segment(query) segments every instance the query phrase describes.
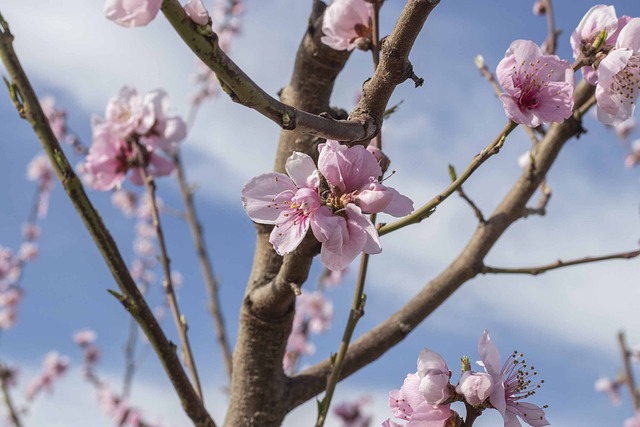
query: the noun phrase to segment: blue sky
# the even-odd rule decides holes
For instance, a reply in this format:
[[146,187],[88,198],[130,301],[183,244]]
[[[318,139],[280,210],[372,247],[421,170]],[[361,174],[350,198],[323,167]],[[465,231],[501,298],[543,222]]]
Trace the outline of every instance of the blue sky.
[[[631,343],[640,343],[635,302],[639,300],[638,261],[618,261],[551,272],[538,277],[485,275],[466,284],[395,349],[339,386],[338,399],[371,394],[375,426],[390,416],[385,394],[401,385],[423,346],[441,353],[455,372],[460,355],[477,358],[476,344],[483,328],[489,328],[501,352],[523,351],[547,383],[533,403],[549,404],[548,418],[552,425],[597,427],[620,425],[632,412],[627,398],[621,408],[613,408],[605,397],[593,392],[593,382],[602,374],[614,376],[620,364],[614,335],[624,327]],[[473,57],[480,53],[493,69],[513,39],[543,40],[547,33],[545,19],[531,14],[532,1],[443,1],[429,19],[410,57],[417,74],[425,78],[425,86],[416,90],[409,82],[399,87],[390,103],[405,102],[384,127],[385,147],[397,172],[388,183],[414,199],[419,206],[448,184],[448,163],[460,169],[503,128],[505,120],[501,104],[473,66]],[[53,348],[72,357],[73,368],[51,397],[42,398],[26,421],[29,426],[112,425],[99,411],[90,386],[80,378],[81,353],[70,339],[74,331],[86,327],[96,330],[103,355],[99,370],[119,389],[123,367],[123,348],[130,319],[106,290],[116,286],[62,189],[56,184],[48,217],[42,224],[41,257],[27,268],[23,283],[26,292],[17,326],[0,337],[0,358],[21,366],[21,387],[35,374],[45,353]],[[51,94],[67,109],[71,128],[85,141],[90,141],[90,115],[104,113],[105,102],[127,83],[143,93],[162,86],[168,92],[176,111],[185,116],[194,87],[189,79],[196,61],[161,16],[144,29],[126,30],[102,18],[102,2],[73,0],[57,3],[8,0],[0,8],[16,37],[15,47],[39,94]],[[487,258],[487,265],[524,266],[633,249],[638,245],[639,172],[623,168],[625,150],[612,133],[590,117],[586,118],[587,135],[567,143],[548,179],[554,193],[545,218],[532,217],[513,226],[498,242]],[[196,200],[216,272],[222,283],[221,296],[230,336],[235,336],[240,303],[253,255],[253,227],[240,205],[239,190],[248,179],[272,167],[279,128],[256,113],[222,98],[204,107],[184,147],[189,179],[199,184]],[[475,218],[466,204],[452,196],[431,219],[383,238],[383,253],[372,258],[366,315],[355,330],[358,335],[385,319],[452,261],[474,230]],[[231,57],[272,95],[286,84],[305,25],[310,2],[279,0],[264,2],[247,0],[242,35],[234,41]],[[166,215],[164,221],[172,264],[186,279],[178,297],[190,323],[190,333],[210,409],[219,421],[224,414],[224,374],[206,305],[206,296],[185,223]],[[0,245],[15,248],[20,243],[20,227],[30,207],[33,185],[24,179],[26,164],[40,149],[28,125],[19,119],[7,97],[0,95],[0,179],[7,184],[0,189]],[[520,172],[516,158],[530,147],[526,134],[518,129],[502,151],[473,176],[464,188],[487,214],[495,207]],[[142,407],[151,419],[164,419],[167,425],[189,425],[153,353],[148,350],[133,388],[132,404]],[[329,291],[336,310],[333,330],[315,341],[317,353],[302,363],[321,360],[338,347],[355,279],[351,272],[341,288]],[[332,104],[349,109],[362,82],[371,74],[370,55],[356,51],[338,80]],[[132,242],[134,221],[123,218],[111,205],[108,193],[90,192],[127,260],[133,259]],[[558,55],[571,60],[568,37],[592,2],[556,0],[556,22],[563,31]],[[180,198],[173,179],[158,180],[160,194],[167,204],[180,209]],[[382,33],[389,33],[403,3],[390,0],[383,7]],[[315,406],[301,408],[285,420],[285,426],[310,425]],[[631,0],[614,2],[619,15],[640,16],[640,3]],[[477,426],[499,425],[498,414],[488,413],[479,419]],[[316,264],[306,288],[312,289],[320,269]],[[149,295],[154,306],[161,297],[157,288]],[[167,320],[166,331],[174,339],[173,325]]]

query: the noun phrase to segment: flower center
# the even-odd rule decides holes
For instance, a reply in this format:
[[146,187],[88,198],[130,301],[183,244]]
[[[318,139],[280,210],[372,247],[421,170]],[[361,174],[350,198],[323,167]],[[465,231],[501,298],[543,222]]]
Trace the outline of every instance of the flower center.
[[629,59],[625,68],[619,72],[613,77],[612,90],[619,95],[620,104],[621,103],[627,102],[633,105],[640,91],[640,54],[634,53]]
[[[518,104],[521,111],[536,109],[539,105],[542,92],[548,85],[548,81],[544,81],[539,78],[541,71],[546,67],[548,67],[548,63],[540,63],[540,59],[534,63],[532,62],[527,65],[524,61],[521,65],[521,71],[515,75],[514,86],[520,90],[518,100]],[[547,78],[551,79],[554,70],[550,70],[547,74]]]

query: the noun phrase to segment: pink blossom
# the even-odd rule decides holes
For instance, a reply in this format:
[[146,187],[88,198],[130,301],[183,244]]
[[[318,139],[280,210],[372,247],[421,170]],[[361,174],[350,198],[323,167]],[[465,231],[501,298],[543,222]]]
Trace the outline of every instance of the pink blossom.
[[335,50],[352,50],[356,47],[369,45],[371,41],[371,28],[372,4],[364,0],[333,0],[331,4],[327,7],[324,14],[322,30],[324,35],[320,40],[325,44]]
[[467,371],[462,375],[456,388],[456,392],[464,397],[466,402],[475,407],[485,402],[490,396],[494,387],[494,383],[492,377],[487,373]]
[[8,309],[0,310],[0,331],[4,329],[4,330],[12,328],[15,324],[17,316],[17,314],[15,310],[11,308]]
[[[435,406],[428,403],[419,390],[421,379],[417,373],[415,374],[408,374],[401,389],[397,390],[392,390],[389,394],[389,404],[394,416],[399,419],[407,421],[406,427],[444,427],[448,419],[456,414],[450,409],[450,405],[439,405]],[[401,426],[401,425],[387,419],[382,425],[389,427]]]
[[419,355],[417,363],[418,375],[421,379],[419,389],[426,402],[432,405],[440,405],[452,396],[449,382],[451,373],[444,359],[437,353],[427,349],[423,349]]
[[112,131],[112,129],[107,124],[94,119],[92,124],[93,132],[93,142],[90,148],[84,164],[83,171],[91,186],[96,189],[104,191],[119,187],[124,181],[128,170],[135,157],[129,143]]
[[[573,57],[577,59],[585,54],[589,54],[595,41],[604,33],[606,39],[613,36],[617,29],[618,25],[618,20],[614,6],[600,5],[596,5],[589,10],[582,19],[579,24],[570,37],[570,41],[573,52]],[[589,66],[582,67],[583,76],[588,83],[595,85],[597,81],[597,75],[593,67]],[[609,44],[613,44],[615,41],[608,40]]]
[[162,0],[106,0],[104,7],[104,12],[107,19],[111,20],[124,27],[134,27],[145,26],[155,18],[160,9],[162,4]]
[[484,331],[479,341],[478,350],[486,373],[490,375],[494,385],[489,400],[492,406],[500,412],[504,419],[504,427],[517,427],[521,426],[517,418],[519,417],[528,424],[535,427],[549,425],[542,408],[522,400],[535,394],[539,385],[531,380],[537,373],[521,359],[522,355],[515,352],[509,356],[501,368],[500,363],[500,355],[497,348],[490,337],[488,331]]
[[625,419],[624,427],[640,427],[640,412],[636,412],[636,413],[633,417]]
[[119,209],[126,216],[130,216],[134,215],[137,207],[137,198],[136,194],[132,192],[125,189],[119,189],[114,191],[111,196],[111,201],[114,206]]
[[22,231],[23,237],[25,240],[32,241],[38,239],[40,235],[40,229],[36,224],[28,223],[24,223]]
[[56,138],[60,141],[64,138],[66,131],[66,114],[64,110],[56,107],[54,98],[50,96],[46,96],[40,100],[40,104],[43,111]]
[[534,3],[533,8],[533,14],[536,15],[544,15],[546,12],[546,6],[544,2],[539,0]]
[[[120,187],[126,177],[128,170],[134,166],[131,176],[131,182],[137,185],[143,184],[139,169],[136,165],[137,159],[130,142],[117,135],[108,122],[104,122],[95,117],[92,124],[93,132],[93,141],[83,167],[83,172],[89,185],[96,189],[104,191]],[[152,151],[148,151],[148,163],[145,167],[149,176],[162,176],[170,174],[174,168],[173,164],[168,160]]]
[[187,14],[196,24],[201,25],[207,25],[209,22],[209,15],[202,1],[203,0],[190,0],[185,4],[184,9]]
[[629,135],[636,129],[637,123],[635,119],[631,118],[618,124],[614,126],[614,130],[619,139],[620,139],[624,142],[628,140]]
[[337,286],[343,281],[347,271],[347,269],[337,271],[333,271],[325,268],[321,275],[319,279],[320,285],[326,288],[329,288]]
[[23,293],[22,289],[15,287],[8,287],[10,288],[0,291],[0,307],[4,307],[13,308],[19,304],[22,297]]
[[632,117],[640,88],[640,18],[634,18],[621,30],[614,48],[600,63],[597,70],[598,80],[596,88],[597,114],[598,120],[605,124],[615,125],[625,121]]
[[618,381],[613,381],[608,378],[603,376],[596,381],[594,387],[596,391],[600,392],[604,392],[609,397],[611,401],[614,406],[620,406],[622,402],[620,394],[620,388],[622,383]]
[[511,45],[498,65],[496,73],[499,81],[505,92],[500,95],[505,112],[509,119],[517,123],[532,127],[536,127],[543,123],[553,121],[563,121],[571,115],[573,106],[573,92],[575,83],[574,74],[570,64],[554,55],[544,55],[539,46],[529,40],[516,40]]
[[304,291],[296,298],[296,316],[299,312],[301,317],[305,319],[309,331],[313,333],[318,334],[325,332],[330,328],[333,317],[333,305],[331,301],[325,297],[323,293],[319,291],[315,291],[310,293]]
[[320,179],[313,160],[306,154],[295,152],[287,161],[285,166],[288,176],[281,173],[269,173],[257,176],[248,182],[242,189],[242,195],[243,207],[251,219],[259,223],[275,225],[270,237],[270,241],[279,255],[283,255],[292,251],[298,246],[306,234],[311,223],[311,218],[321,207],[321,202],[318,190]]
[[37,258],[39,250],[37,244],[32,242],[27,241],[23,242],[20,248],[19,255],[22,261],[26,262],[33,261]]
[[636,140],[631,143],[631,150],[629,154],[625,158],[624,162],[626,167],[630,168],[635,166],[640,163],[640,140]]
[[377,232],[366,214],[384,212],[394,216],[405,216],[413,210],[413,202],[407,197],[380,183],[379,179],[382,174],[381,168],[374,156],[361,145],[349,147],[340,144],[336,141],[328,140],[319,146],[318,170],[325,177],[330,188],[325,203],[331,210],[324,207],[318,210],[312,219],[312,230],[316,238],[322,243],[321,260],[330,270],[342,270],[348,266],[360,252],[372,254],[382,252]]
[[83,347],[93,343],[96,339],[96,335],[95,331],[88,329],[82,329],[74,334],[74,342]]
[[[585,15],[576,29],[572,34],[570,41],[575,59],[584,58],[597,62],[604,57],[603,48],[610,48],[614,46],[622,29],[631,19],[628,15],[617,18],[614,6],[596,5],[591,8]],[[581,68],[584,79],[590,84],[595,86],[598,80],[597,71],[590,65],[586,65]]]
[[44,190],[47,191],[51,189],[53,185],[54,176],[54,172],[47,156],[41,153],[35,156],[28,165],[26,174],[29,181],[38,181],[39,187]]
[[[242,194],[243,205],[248,215],[256,222],[275,225],[270,240],[278,254],[283,255],[294,250],[302,240],[310,227],[317,240],[322,243],[321,259],[327,268],[334,271],[343,270],[362,252],[372,254],[379,253],[381,249],[376,229],[365,214],[383,212],[396,216],[406,215],[413,210],[413,202],[393,189],[380,183],[381,168],[374,156],[361,146],[348,147],[340,145],[337,141],[329,141],[319,146],[318,170],[309,155],[296,152],[288,159],[285,167],[288,175],[277,173],[264,174],[254,178],[243,187]],[[319,196],[320,172],[326,179],[330,189]]]
[[342,422],[342,427],[367,427],[370,425],[372,417],[363,413],[363,407],[370,402],[370,398],[365,397],[356,401],[350,402],[346,401],[339,404],[334,407],[333,412]]
[[125,86],[121,88],[118,96],[112,98],[108,101],[105,114],[105,120],[116,135],[125,139],[137,131],[148,131],[141,124],[143,116],[143,110],[142,99],[138,94],[135,88]]
[[187,134],[186,124],[182,118],[171,114],[170,102],[167,94],[164,90],[156,89],[146,94],[143,99],[142,103],[144,111],[140,126],[138,130],[141,137],[141,142],[153,149],[159,149],[166,152],[171,153],[175,152],[179,142],[183,140]]

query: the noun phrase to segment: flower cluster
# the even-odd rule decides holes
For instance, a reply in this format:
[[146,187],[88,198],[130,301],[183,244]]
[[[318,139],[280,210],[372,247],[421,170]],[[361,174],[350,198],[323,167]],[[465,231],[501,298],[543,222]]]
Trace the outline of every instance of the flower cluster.
[[303,291],[296,299],[296,309],[292,327],[292,331],[288,339],[287,346],[283,361],[283,367],[286,373],[291,374],[295,372],[296,366],[298,361],[301,356],[315,353],[315,347],[308,341],[309,333],[318,334],[327,331],[330,327],[333,316],[333,306],[330,300],[327,299],[322,292],[318,291],[310,293]]
[[[451,373],[446,363],[439,354],[425,349],[419,355],[416,374],[408,374],[401,389],[390,391],[389,403],[395,417],[409,422],[407,426],[435,427],[456,426],[461,425],[461,420],[458,414],[450,408],[452,402],[463,400],[478,413],[491,407],[499,411],[503,418],[505,427],[521,427],[518,417],[528,424],[535,427],[548,425],[543,409],[522,400],[535,394],[541,383],[534,382],[533,378],[538,373],[522,359],[522,354],[512,353],[501,367],[499,351],[489,336],[488,331],[484,331],[477,346],[481,359],[480,365],[484,367],[484,372],[472,372],[467,359],[463,358],[463,373],[455,388],[450,382]],[[397,427],[401,425],[387,419],[382,426],[389,427]]]
[[125,399],[117,395],[106,382],[99,378],[95,371],[96,364],[99,360],[100,350],[95,344],[96,334],[93,330],[85,329],[74,334],[74,341],[80,346],[83,351],[83,371],[85,378],[96,388],[96,397],[101,408],[105,414],[113,419],[118,426],[127,427],[159,427],[161,424],[153,424],[143,419],[142,414],[140,410],[129,405]]
[[[268,173],[253,178],[242,188],[242,198],[244,209],[252,220],[259,223],[275,225],[269,240],[278,254],[283,255],[291,252],[300,244],[310,227],[317,241],[322,243],[321,260],[328,269],[335,271],[344,270],[361,251],[372,255],[382,251],[377,231],[366,214],[384,212],[394,216],[405,216],[413,210],[413,201],[379,182],[382,170],[374,155],[360,145],[349,147],[340,144],[336,141],[329,140],[321,145],[317,168],[310,156],[295,151],[287,161],[285,168],[288,174]],[[325,181],[328,188],[323,187]]]
[[132,170],[130,181],[137,185],[143,184],[141,168],[150,176],[163,176],[173,172],[174,164],[158,152],[174,153],[177,148],[177,144],[185,138],[187,131],[185,122],[180,117],[171,115],[167,94],[162,90],[157,89],[140,98],[136,90],[125,86],[121,90],[119,96],[112,98],[107,105],[105,119],[96,116],[92,117],[92,143],[85,162],[80,166],[87,184],[99,190],[109,190],[120,187],[124,181],[128,171]]
[[[582,19],[570,39],[575,61],[573,66],[554,55],[544,55],[540,47],[531,41],[517,40],[512,43],[496,70],[497,77],[505,92],[500,95],[507,116],[514,122],[532,127],[551,121],[563,121],[571,115],[573,107],[573,92],[575,84],[574,69],[581,68],[585,80],[596,87],[597,115],[602,124],[617,125],[632,117],[640,89],[640,19],[627,16],[617,17],[614,6],[598,5],[591,8]],[[538,8],[534,6],[534,13],[545,13]]]
[[335,50],[352,50],[356,47],[365,50],[369,49],[371,44],[372,30],[372,4],[364,0],[333,0],[331,4],[326,9],[323,20],[322,31],[324,35],[320,40],[325,44]]
[[43,363],[43,369],[40,374],[29,383],[26,388],[25,397],[28,402],[32,402],[41,391],[45,390],[51,393],[54,382],[65,374],[69,366],[69,358],[66,356],[61,356],[58,352],[52,351],[45,356]]

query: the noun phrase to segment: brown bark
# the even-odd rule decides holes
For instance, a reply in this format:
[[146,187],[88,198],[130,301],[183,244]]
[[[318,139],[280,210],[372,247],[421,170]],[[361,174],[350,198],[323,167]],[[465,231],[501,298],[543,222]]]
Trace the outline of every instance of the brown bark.
[[[295,252],[282,257],[277,255],[269,242],[270,227],[257,225],[257,241],[253,267],[240,315],[240,326],[233,358],[233,371],[231,383],[231,398],[225,426],[258,426],[263,427],[280,425],[286,413],[286,407],[283,397],[286,391],[287,378],[284,373],[282,363],[293,318],[295,303],[295,289],[301,287],[306,280],[314,256],[318,253],[319,244],[310,234]],[[322,2],[315,1],[309,27],[300,45],[290,83],[281,92],[282,101],[297,108],[316,114],[329,111],[329,101],[335,79],[349,57],[349,53],[332,50],[320,42],[321,32],[321,19],[325,6]],[[295,150],[313,155],[321,139],[298,131],[281,131],[274,169],[283,173],[286,160]]]

